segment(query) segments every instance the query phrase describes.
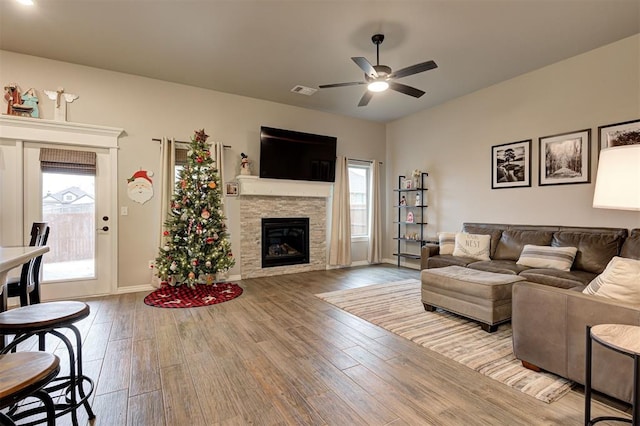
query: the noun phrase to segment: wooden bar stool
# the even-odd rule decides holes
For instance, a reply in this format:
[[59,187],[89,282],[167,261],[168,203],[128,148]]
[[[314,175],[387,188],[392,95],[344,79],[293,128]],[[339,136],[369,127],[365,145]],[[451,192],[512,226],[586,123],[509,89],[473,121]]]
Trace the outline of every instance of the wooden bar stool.
[[[52,354],[41,352],[20,352],[0,355],[0,409],[13,406],[8,414],[0,413],[0,425],[15,425],[14,421],[32,417],[42,413],[46,413],[46,418],[34,420],[28,424],[35,424],[46,420],[48,426],[55,426],[55,411],[53,402],[49,394],[42,389],[57,376],[60,368],[58,357]],[[32,397],[40,399],[43,405],[16,412],[16,404],[28,397]]]
[[[70,412],[73,424],[77,426],[77,408],[83,404],[90,420],[95,417],[88,400],[94,389],[93,381],[84,375],[82,369],[82,344],[80,332],[73,324],[89,315],[90,309],[86,303],[75,301],[61,301],[36,304],[13,309],[0,313],[0,334],[16,336],[0,353],[15,352],[18,345],[33,336],[39,336],[39,351],[45,351],[45,336],[52,335],[59,338],[66,346],[69,356],[69,376],[55,378],[45,389],[49,393],[64,389],[65,393],[64,402],[58,402],[54,404],[56,412],[55,417],[59,417]],[[69,339],[59,329],[68,328],[74,333],[76,340],[76,351]]]

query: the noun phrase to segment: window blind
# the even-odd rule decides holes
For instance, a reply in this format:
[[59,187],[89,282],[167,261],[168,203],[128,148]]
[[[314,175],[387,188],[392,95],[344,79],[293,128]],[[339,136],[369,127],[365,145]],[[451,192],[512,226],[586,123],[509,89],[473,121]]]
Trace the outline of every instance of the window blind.
[[87,175],[96,175],[96,152],[68,150],[49,148],[41,148],[39,157],[41,170],[44,172],[80,174]]
[[176,148],[175,151],[175,165],[178,166],[183,166],[187,164],[187,154],[188,150],[186,149]]

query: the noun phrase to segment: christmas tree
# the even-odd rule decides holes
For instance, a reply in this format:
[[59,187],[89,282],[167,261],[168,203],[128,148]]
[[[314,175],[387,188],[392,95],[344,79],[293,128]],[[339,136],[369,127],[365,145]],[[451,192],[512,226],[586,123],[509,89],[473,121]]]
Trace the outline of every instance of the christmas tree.
[[172,198],[169,216],[165,223],[166,229],[163,237],[164,243],[156,260],[157,273],[160,279],[174,286],[186,284],[191,287],[197,284],[213,284],[216,272],[225,272],[235,264],[227,234],[218,170],[206,143],[207,136],[203,129],[195,132],[187,156],[187,163],[180,172],[174,195]]

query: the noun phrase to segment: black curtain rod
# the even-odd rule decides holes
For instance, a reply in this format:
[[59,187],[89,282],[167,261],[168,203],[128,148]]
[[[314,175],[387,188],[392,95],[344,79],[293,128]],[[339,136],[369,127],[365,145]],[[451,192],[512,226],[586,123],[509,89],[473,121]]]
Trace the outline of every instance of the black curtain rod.
[[[351,158],[347,158],[347,160],[351,161],[355,161],[369,163],[373,163],[373,160],[367,160]],[[384,163],[380,161],[379,164],[384,164]]]
[[[186,141],[174,140],[174,142],[188,144],[192,143],[190,141]],[[163,139],[153,138],[152,137],[152,141],[161,142],[162,140]],[[223,145],[223,148],[228,149],[232,148],[232,146],[228,145]]]

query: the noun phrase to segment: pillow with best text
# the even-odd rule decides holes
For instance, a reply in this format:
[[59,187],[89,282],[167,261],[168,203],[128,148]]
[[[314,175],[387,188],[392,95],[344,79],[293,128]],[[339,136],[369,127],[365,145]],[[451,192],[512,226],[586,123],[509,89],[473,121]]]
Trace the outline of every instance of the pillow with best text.
[[455,245],[453,255],[456,256],[465,257],[483,261],[487,261],[490,260],[490,249],[491,235],[471,234],[461,232],[456,234],[455,239]]

